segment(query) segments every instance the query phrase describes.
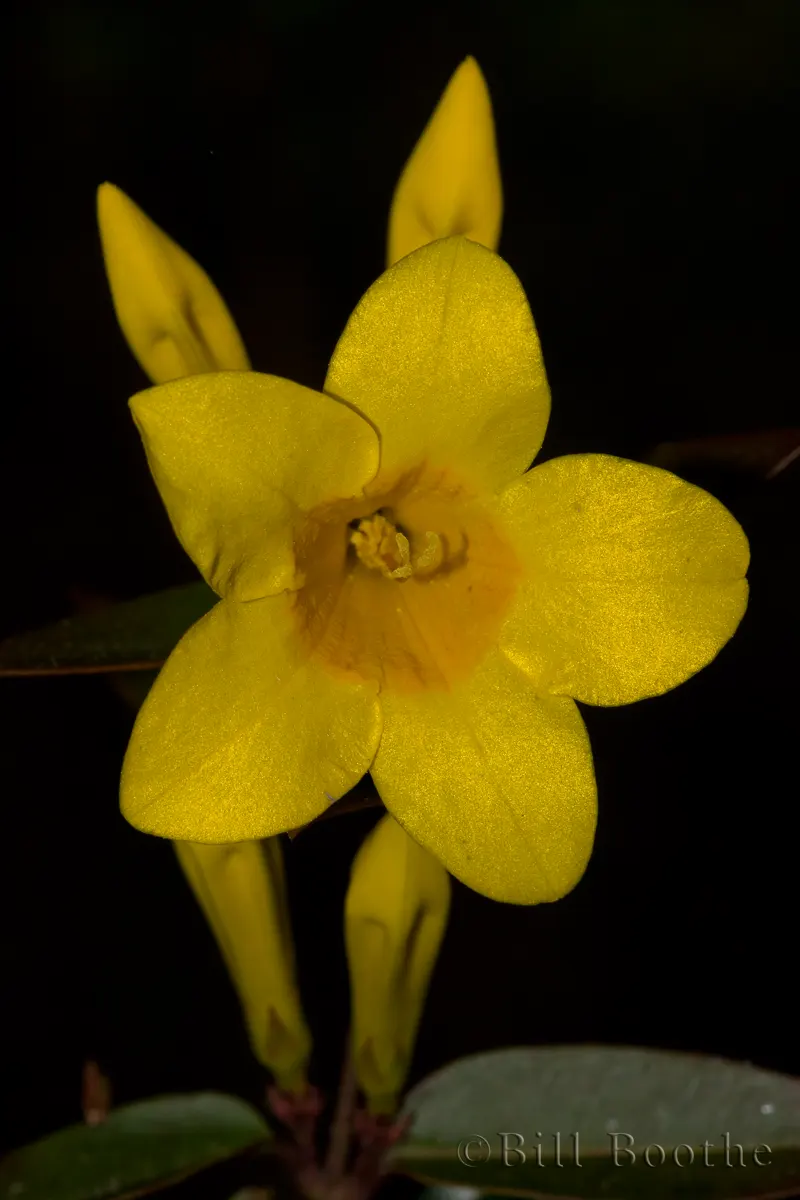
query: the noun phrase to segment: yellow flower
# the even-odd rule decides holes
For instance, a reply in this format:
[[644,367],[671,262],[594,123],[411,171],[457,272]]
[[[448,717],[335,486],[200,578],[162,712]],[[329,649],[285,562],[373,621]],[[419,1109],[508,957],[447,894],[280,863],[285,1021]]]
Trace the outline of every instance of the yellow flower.
[[663,693],[708,664],[734,631],[746,608],[748,547],[740,526],[716,499],[665,471],[604,455],[571,455],[526,471],[542,442],[549,412],[549,393],[538,339],[520,282],[502,259],[473,242],[456,236],[424,247],[392,266],[362,298],[336,348],[322,394],[272,376],[239,371],[185,378],[139,394],[131,402],[153,474],[181,543],[223,600],[187,633],[165,664],[138,717],[122,773],[122,810],[135,827],[161,836],[212,843],[265,837],[307,823],[370,771],[389,812],[463,882],[492,898],[519,903],[554,900],[573,888],[588,862],[595,828],[595,783],[587,735],[574,700],[612,706]]
[[447,872],[431,854],[409,838],[390,815],[381,819],[363,843],[354,861],[345,906],[345,939],[350,972],[352,1010],[352,1052],[357,1078],[373,1113],[392,1113],[407,1074],[429,981],[445,930],[450,904],[450,880]]
[[[261,1063],[273,1070],[282,1088],[301,1089],[310,1045],[294,983],[290,933],[285,908],[280,844],[274,837],[263,844],[244,842],[228,847],[174,841],[178,859],[213,930],[241,999],[254,1050]],[[246,351],[224,301],[202,268],[117,188],[107,183],[98,188],[98,219],[107,274],[119,323],[134,355],[154,383],[215,371],[250,369]],[[400,183],[390,217],[390,253],[397,258],[421,243],[415,221],[424,221],[422,241],[459,229],[495,247],[502,209],[490,101],[478,66],[470,58],[458,69]],[[425,877],[445,876],[439,890],[449,896],[449,883],[444,870],[393,823],[394,834],[407,842],[401,861],[429,863]],[[440,565],[441,548],[434,543],[414,564],[417,572]],[[402,1027],[410,1050],[419,1014],[411,1005]],[[424,977],[416,970],[414,978],[420,1009],[424,992]],[[363,1007],[363,988],[354,984],[358,1007]]]
[[199,845],[179,841],[174,844],[180,864],[211,927],[242,1003],[253,1050],[260,1063],[272,1071],[281,1089],[300,1091],[305,1087],[305,1070],[312,1042],[303,1017],[295,981],[293,951],[280,842],[275,837],[262,844],[251,842],[235,845]]
[[482,74],[474,58],[468,57],[456,71],[403,171],[395,192],[391,209],[388,239],[388,265],[431,241],[461,233],[493,250],[497,248],[502,217],[502,190],[490,96]]

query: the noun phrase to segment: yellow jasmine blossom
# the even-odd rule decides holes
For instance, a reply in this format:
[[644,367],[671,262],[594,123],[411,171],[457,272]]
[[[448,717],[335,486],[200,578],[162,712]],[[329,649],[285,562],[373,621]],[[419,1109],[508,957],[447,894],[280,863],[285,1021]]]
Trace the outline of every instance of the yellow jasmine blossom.
[[251,369],[247,354],[235,324],[223,300],[204,270],[119,189],[107,182],[97,190],[98,219],[106,271],[119,324],[136,359],[155,384],[203,372]]
[[409,1068],[429,981],[445,930],[450,904],[450,880],[447,872],[433,855],[410,839],[390,815],[381,819],[365,840],[355,858],[345,904],[345,937],[351,984],[352,1022],[351,1046],[357,1078],[373,1113],[393,1112]]
[[370,770],[386,806],[406,831],[466,884],[495,899],[525,904],[558,899],[580,879],[591,852],[596,816],[595,784],[588,738],[574,700],[611,706],[662,693],[705,666],[732,634],[746,609],[748,544],[737,522],[713,497],[668,472],[604,455],[570,455],[527,470],[542,442],[549,413],[549,394],[539,342],[523,290],[509,266],[483,246],[456,236],[424,246],[389,269],[359,302],[333,355],[322,394],[272,376],[239,371],[182,379],[139,394],[130,401],[153,474],[179,538],[222,601],[184,636],[162,670],[137,719],[122,773],[122,811],[136,827],[161,836],[212,843],[264,837],[306,824]]
[[175,847],[181,866],[212,929],[241,1000],[254,1053],[262,1064],[273,1072],[280,1087],[292,1091],[304,1090],[311,1040],[302,1012],[295,980],[293,950],[280,841],[275,837],[262,844],[254,842],[231,845],[200,845],[178,841]]
[[475,59],[469,56],[456,71],[405,167],[397,186],[391,206],[388,239],[388,261],[389,265],[431,241],[461,233],[495,251],[498,245],[502,216],[502,190],[490,96],[484,78]]

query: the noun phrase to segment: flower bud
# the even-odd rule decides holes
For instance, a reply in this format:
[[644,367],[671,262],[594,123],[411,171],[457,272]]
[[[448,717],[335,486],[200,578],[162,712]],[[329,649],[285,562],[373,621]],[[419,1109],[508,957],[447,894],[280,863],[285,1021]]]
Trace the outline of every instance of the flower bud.
[[408,1071],[429,982],[446,927],[450,901],[450,878],[444,867],[429,852],[413,841],[390,815],[382,818],[365,840],[354,860],[345,906],[345,937],[350,974],[352,1010],[352,1050],[357,1078],[373,1113],[393,1112]]
[[431,241],[460,234],[493,250],[497,248],[502,217],[502,189],[491,103],[485,80],[474,58],[468,56],[455,72],[405,167],[395,191],[390,214],[388,242],[388,266]]
[[234,322],[219,292],[202,268],[139,209],[121,190],[106,182],[97,190],[98,219],[106,271],[119,324],[134,356],[154,383],[159,384],[186,376],[225,370],[250,370],[249,359]]
[[312,1042],[303,1015],[295,980],[294,959],[280,840],[277,836],[262,842],[247,842],[224,845],[206,845],[180,841],[174,842],[179,862],[210,925],[240,997],[254,1054],[263,1065],[271,1070],[283,1091],[302,1091],[305,1085],[305,1070]]

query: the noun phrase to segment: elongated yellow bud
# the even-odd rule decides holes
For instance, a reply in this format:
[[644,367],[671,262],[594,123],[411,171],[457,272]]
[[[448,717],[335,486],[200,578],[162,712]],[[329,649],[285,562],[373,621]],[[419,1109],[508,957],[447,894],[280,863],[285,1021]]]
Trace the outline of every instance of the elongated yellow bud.
[[174,842],[179,862],[213,931],[241,1001],[254,1053],[261,1063],[273,1072],[281,1089],[301,1092],[305,1086],[305,1070],[311,1047],[311,1038],[304,1020],[295,980],[293,947],[287,902],[280,838],[275,837],[263,842],[248,842],[226,845],[204,845],[178,841]]
[[159,384],[190,375],[226,370],[250,370],[250,363],[238,330],[219,292],[203,269],[120,190],[108,182],[98,188],[98,219],[106,271],[119,324],[135,357],[153,382]]
[[352,1049],[357,1077],[372,1113],[392,1113],[408,1072],[429,982],[446,926],[450,901],[450,876],[435,857],[411,839],[389,814],[381,819],[362,845],[354,861],[345,906],[345,936],[350,975],[352,1012]]
[[502,189],[491,103],[487,85],[475,59],[469,56],[456,70],[401,175],[391,206],[388,240],[388,266],[431,241],[461,234],[495,251],[499,240],[502,217]]

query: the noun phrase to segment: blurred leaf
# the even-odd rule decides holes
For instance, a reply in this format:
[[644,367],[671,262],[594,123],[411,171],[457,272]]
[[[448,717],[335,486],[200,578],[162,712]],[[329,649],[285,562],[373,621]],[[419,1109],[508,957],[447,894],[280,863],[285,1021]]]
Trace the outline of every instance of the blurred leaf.
[[418,1200],[478,1200],[483,1194],[479,1189],[465,1186],[455,1186],[437,1185],[425,1189]]
[[96,1126],[74,1125],[13,1152],[0,1165],[0,1200],[99,1200],[146,1195],[271,1139],[271,1131],[259,1113],[240,1099],[219,1094],[207,1093],[158,1097],[113,1111],[105,1122]]
[[687,470],[701,468],[756,475],[770,480],[789,467],[800,455],[800,429],[776,429],[732,435],[726,435],[659,444],[647,458],[650,463],[680,475]]
[[[414,1118],[409,1134],[389,1153],[388,1166],[425,1182],[532,1196],[613,1197],[618,1200],[674,1197],[784,1197],[800,1195],[800,1081],[742,1064],[703,1056],[613,1047],[510,1048],[459,1060],[420,1083],[407,1097],[401,1116]],[[652,1167],[642,1157],[651,1143],[664,1148],[666,1163],[655,1148],[651,1152]],[[561,1167],[554,1159],[556,1134],[561,1142]],[[475,1161],[473,1167],[460,1162],[458,1147]],[[726,1165],[725,1134],[729,1138],[731,1167]],[[743,1147],[745,1166],[739,1166],[738,1143]],[[508,1166],[503,1160],[503,1133],[506,1137]],[[752,1151],[764,1148],[757,1166]],[[574,1135],[579,1138],[576,1163]],[[637,1155],[633,1163],[625,1148]],[[619,1162],[614,1161],[615,1137]]]
[[38,675],[103,672],[154,668],[161,665],[187,629],[209,611],[217,601],[217,596],[204,582],[198,582],[152,594],[66,619],[43,629],[9,638],[0,643],[0,675]]

